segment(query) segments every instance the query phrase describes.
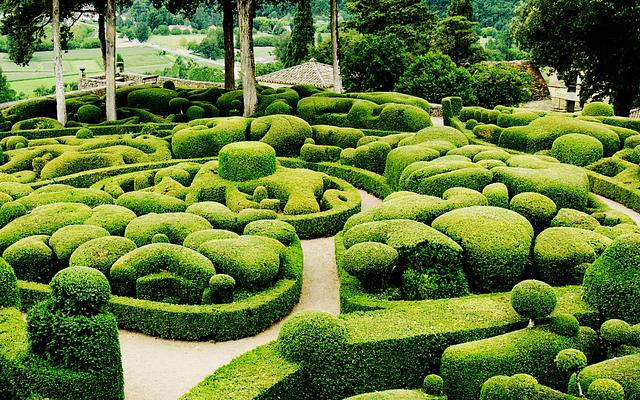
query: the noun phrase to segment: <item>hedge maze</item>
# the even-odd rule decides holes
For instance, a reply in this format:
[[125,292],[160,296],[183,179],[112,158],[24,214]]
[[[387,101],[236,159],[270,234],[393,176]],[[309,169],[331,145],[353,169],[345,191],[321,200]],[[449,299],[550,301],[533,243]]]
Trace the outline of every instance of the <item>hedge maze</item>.
[[[447,399],[458,400],[554,399],[640,400],[640,229],[629,215],[609,207],[595,193],[640,211],[640,123],[615,116],[607,104],[591,103],[578,115],[500,107],[492,110],[463,106],[460,98],[442,99],[444,126],[433,126],[427,101],[398,93],[331,93],[307,86],[260,90],[256,115],[244,119],[241,91],[166,86],[133,86],[118,89],[118,121],[104,122],[104,99],[88,93],[67,98],[70,120],[66,127],[53,120],[52,99],[29,100],[4,111],[0,123],[0,398],[105,399],[125,398],[117,328],[130,329],[166,339],[225,341],[256,335],[289,314],[301,296],[303,273],[302,239],[334,236],[341,310],[338,317],[319,311],[300,312],[286,320],[276,341],[244,354],[193,387],[182,399]],[[360,188],[384,199],[379,205],[361,212]]]

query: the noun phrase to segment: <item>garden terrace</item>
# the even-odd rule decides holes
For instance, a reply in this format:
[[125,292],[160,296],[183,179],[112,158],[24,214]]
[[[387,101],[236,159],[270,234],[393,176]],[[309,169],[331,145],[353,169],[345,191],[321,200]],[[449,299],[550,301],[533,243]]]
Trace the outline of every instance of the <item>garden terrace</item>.
[[[461,98],[443,98],[443,126],[429,115],[430,105],[423,99],[396,93],[350,93],[338,95],[304,86],[260,90],[258,110],[251,118],[241,117],[242,92],[184,87],[132,86],[118,90],[119,122],[104,122],[104,99],[89,94],[68,98],[72,118],[65,128],[50,118],[47,100],[22,103],[4,111],[0,144],[4,156],[0,171],[0,248],[4,262],[0,269],[0,376],[13,397],[25,390],[53,398],[65,397],[49,385],[55,375],[69,392],[108,378],[115,383],[100,388],[99,398],[123,398],[122,362],[114,357],[77,375],[103,344],[115,351],[115,326],[163,338],[199,341],[248,340],[252,349],[211,374],[181,397],[185,399],[220,398],[238,399],[317,398],[501,399],[533,388],[540,399],[574,398],[582,388],[592,398],[621,389],[628,400],[636,398],[640,377],[630,365],[637,361],[640,293],[639,216],[598,194],[640,211],[636,156],[640,128],[634,120],[614,117],[606,105],[594,104],[575,116],[510,108],[463,107]],[[76,357],[70,350],[79,338],[47,324],[49,314],[64,324],[70,305],[78,306],[77,324],[98,324],[96,336],[83,340],[96,345]],[[309,310],[305,298],[312,289],[327,297],[327,313]],[[63,334],[68,345],[55,352],[45,338]],[[218,343],[200,343],[215,358]],[[302,297],[302,312],[288,316]],[[37,365],[48,366],[40,373],[31,372]],[[18,309],[28,311],[26,325]]]

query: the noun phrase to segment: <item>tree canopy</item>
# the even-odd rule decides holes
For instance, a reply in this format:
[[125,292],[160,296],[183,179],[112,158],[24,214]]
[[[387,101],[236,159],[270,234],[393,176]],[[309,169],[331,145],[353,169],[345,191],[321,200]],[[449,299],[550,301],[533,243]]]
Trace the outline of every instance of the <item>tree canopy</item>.
[[314,46],[315,30],[313,23],[313,18],[310,0],[299,0],[297,10],[294,16],[292,31],[288,47],[287,57],[284,63],[286,67],[297,65],[303,62],[308,61],[310,50]]
[[513,33],[521,48],[530,52],[532,58],[537,64],[552,67],[565,79],[578,75],[582,76],[581,101],[593,96],[597,99],[610,97],[618,115],[628,115],[632,107],[637,104],[640,93],[640,64],[637,59],[640,49],[640,3],[636,0],[529,0],[517,9],[513,24]]

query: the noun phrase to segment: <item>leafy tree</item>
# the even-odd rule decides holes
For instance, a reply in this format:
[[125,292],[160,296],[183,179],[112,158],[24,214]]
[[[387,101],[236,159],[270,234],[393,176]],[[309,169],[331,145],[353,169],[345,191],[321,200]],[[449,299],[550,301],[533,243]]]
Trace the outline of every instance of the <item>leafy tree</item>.
[[640,94],[640,64],[637,59],[640,49],[640,6],[637,0],[529,0],[517,9],[513,25],[513,34],[522,49],[530,52],[532,58],[537,64],[552,67],[566,80],[579,74],[582,78],[581,102],[592,96],[597,100],[607,96],[611,98],[616,114],[626,116],[637,102]]
[[507,61],[527,59],[528,55],[517,47],[516,47],[510,32],[507,30],[499,30],[494,35],[487,43],[485,47],[485,52],[488,60],[495,61]]
[[424,98],[431,102],[439,103],[443,97],[456,96],[461,97],[466,104],[475,103],[475,98],[472,91],[471,86],[472,79],[470,74],[464,67],[457,67],[450,57],[441,53],[431,52],[417,58],[407,69],[398,82],[396,86],[397,91]]
[[483,50],[479,42],[479,38],[473,29],[476,24],[461,16],[453,16],[440,20],[435,30],[433,45],[434,50],[439,51],[449,56],[458,65],[472,64],[481,61],[485,58]]
[[141,21],[136,24],[135,32],[135,37],[138,41],[142,42],[146,42],[149,38],[150,34],[150,30],[148,25],[144,22]]
[[16,92],[10,86],[8,81],[1,68],[0,69],[0,103],[16,100]]
[[200,4],[197,8],[194,14],[190,17],[191,26],[195,29],[199,30],[206,29],[213,25],[212,14],[210,9],[203,4]]
[[470,21],[474,20],[473,19],[473,5],[472,0],[451,0],[448,10],[448,16],[451,17],[460,16],[465,18]]
[[348,47],[344,48],[341,63],[341,69],[344,88],[348,91],[391,91],[407,66],[406,48],[391,35],[382,36],[374,35],[364,35],[351,43]]
[[427,5],[428,3],[429,8],[438,14],[438,16],[443,17],[447,15],[449,4],[450,6],[451,0],[427,0]]
[[503,64],[476,64],[472,69],[472,86],[474,95],[477,99],[477,104],[486,108],[493,108],[498,105],[511,106],[516,106],[531,99],[531,92],[529,88],[532,82],[531,76],[527,73],[516,68]]
[[291,35],[291,39],[288,45],[287,57],[284,61],[285,66],[288,67],[300,64],[308,60],[310,48],[314,48],[314,43],[315,29],[313,25],[313,18],[310,0],[298,0],[298,7],[293,22],[293,26]]
[[215,28],[208,31],[207,35],[200,43],[196,48],[196,52],[204,57],[212,59],[218,59],[224,55],[224,33],[223,29]]
[[508,27],[511,20],[515,14],[514,11],[516,7],[521,0],[474,0],[474,20],[480,24],[480,27],[494,27],[499,30],[503,30]]
[[363,34],[373,34],[381,36],[391,35],[396,37],[396,41],[402,43],[412,54],[419,54],[428,50],[432,30],[437,20],[436,13],[430,10],[427,4],[422,0],[350,0],[347,4],[347,10],[353,18],[345,23],[345,27],[354,29]]

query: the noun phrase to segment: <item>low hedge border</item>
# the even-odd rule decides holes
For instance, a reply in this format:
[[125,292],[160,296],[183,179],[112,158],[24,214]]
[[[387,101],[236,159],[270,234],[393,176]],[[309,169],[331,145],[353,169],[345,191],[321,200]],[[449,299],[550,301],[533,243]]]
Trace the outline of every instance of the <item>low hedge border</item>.
[[[455,344],[491,337],[526,327],[527,323],[512,310],[509,292],[452,299],[415,302],[386,302],[388,309],[366,312],[357,312],[341,315],[347,329],[348,344],[345,356],[348,364],[354,366],[348,378],[350,388],[342,396],[396,388],[420,388],[425,375],[438,372],[440,357],[446,348]],[[308,391],[308,382],[297,364],[286,361],[278,352],[275,344],[271,343],[240,356],[230,364],[220,369],[182,396],[181,400],[192,400],[210,398],[220,398],[237,400],[297,398],[318,398]],[[569,312],[577,315],[580,320],[589,325],[596,324],[597,314],[580,301],[581,291],[579,287],[556,288],[559,299],[558,312]],[[238,382],[243,382],[242,389],[238,388]]]
[[[234,303],[214,305],[177,305],[117,296],[113,296],[106,309],[116,316],[120,328],[142,332],[148,335],[180,340],[213,340],[220,341],[233,340],[258,334],[289,313],[299,300],[302,286],[303,258],[300,242],[297,238],[288,249],[291,254],[284,259],[291,260],[291,264],[285,266],[285,277],[276,282],[271,288],[248,298]],[[27,309],[48,296],[50,289],[48,285],[18,280],[23,309]]]
[[637,212],[640,212],[640,190],[627,186],[620,182],[617,182],[615,178],[611,178],[593,171],[586,170],[590,183],[592,192],[617,202]]
[[[53,129],[38,129],[14,131],[0,132],[0,139],[11,136],[19,135],[31,140],[38,139],[55,138],[63,136],[75,136],[78,130],[82,129],[82,127],[71,127],[73,128]],[[138,133],[142,132],[146,124],[110,125],[101,126],[97,125],[87,126],[96,136],[112,135]],[[178,124],[168,123],[154,124],[157,130],[171,130]]]

